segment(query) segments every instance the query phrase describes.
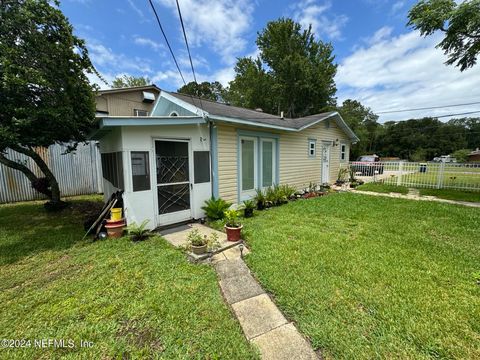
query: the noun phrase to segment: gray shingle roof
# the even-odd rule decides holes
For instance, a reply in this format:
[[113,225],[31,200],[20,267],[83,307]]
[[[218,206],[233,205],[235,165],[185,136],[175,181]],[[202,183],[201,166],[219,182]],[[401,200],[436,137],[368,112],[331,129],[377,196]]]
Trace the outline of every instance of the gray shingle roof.
[[331,117],[335,119],[337,123],[354,142],[358,141],[359,139],[348,126],[337,112],[327,112],[294,119],[290,118],[282,118],[278,116],[262,112],[226,104],[198,98],[188,95],[172,92],[167,92],[172,96],[189,104],[201,109],[206,112],[210,118],[214,119],[217,117],[243,120],[265,126],[277,127],[298,131]]
[[179,99],[204,110],[212,117],[219,116],[247,120],[264,124],[288,128],[295,129],[299,129],[311,123],[313,123],[331,116],[335,112],[329,112],[313,115],[306,117],[293,119],[287,118],[282,118],[278,116],[262,112],[207,100],[183,94],[173,92],[169,94]]

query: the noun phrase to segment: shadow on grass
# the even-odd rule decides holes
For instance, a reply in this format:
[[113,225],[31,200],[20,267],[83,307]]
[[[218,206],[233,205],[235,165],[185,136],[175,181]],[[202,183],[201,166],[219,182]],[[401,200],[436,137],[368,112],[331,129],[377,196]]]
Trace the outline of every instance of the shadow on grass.
[[0,206],[0,265],[10,264],[30,256],[46,251],[55,251],[67,249],[82,239],[84,234],[83,223],[88,216],[97,212],[102,205],[100,201],[78,200],[70,200],[67,208],[60,212],[50,213],[45,210],[41,202],[20,203]]

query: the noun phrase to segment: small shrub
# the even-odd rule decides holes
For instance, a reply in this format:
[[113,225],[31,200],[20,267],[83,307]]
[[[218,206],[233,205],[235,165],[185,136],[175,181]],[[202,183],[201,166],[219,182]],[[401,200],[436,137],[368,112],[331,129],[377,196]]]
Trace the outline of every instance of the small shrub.
[[132,241],[140,241],[144,240],[150,236],[150,233],[148,229],[146,229],[146,226],[150,220],[146,219],[139,225],[138,225],[134,222],[126,228],[129,236]]
[[254,199],[255,202],[258,210],[262,210],[265,208],[266,204],[266,198],[265,194],[263,190],[259,188],[260,189],[256,189],[256,195]]
[[219,238],[216,232],[212,232],[207,238],[207,235],[202,235],[198,229],[194,229],[190,231],[187,237],[187,245],[186,249],[190,251],[192,246],[200,246],[207,245],[207,249],[214,250],[220,247]]
[[224,218],[225,216],[225,212],[231,205],[231,203],[227,202],[224,200],[220,198],[216,199],[213,196],[212,198],[206,201],[205,200],[205,204],[202,208],[205,212],[206,216],[211,220],[219,220]]
[[283,184],[285,185],[281,185],[280,188],[282,192],[283,196],[284,196],[288,199],[290,199],[295,198],[296,188],[293,187],[287,184]]
[[244,215],[246,218],[251,217],[253,216],[253,212],[256,206],[255,202],[252,200],[247,200],[243,202],[244,210]]
[[232,210],[228,210],[225,212],[226,224],[227,227],[237,228],[241,226],[240,222],[238,220],[238,214],[237,210],[231,209]]

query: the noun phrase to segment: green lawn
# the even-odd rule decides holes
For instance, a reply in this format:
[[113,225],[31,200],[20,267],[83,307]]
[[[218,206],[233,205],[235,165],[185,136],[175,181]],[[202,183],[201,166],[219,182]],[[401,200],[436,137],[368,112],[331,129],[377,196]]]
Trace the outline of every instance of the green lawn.
[[408,188],[404,186],[399,186],[380,183],[366,183],[357,187],[357,190],[368,191],[382,193],[390,193],[390,192],[403,194],[407,194],[408,192]]
[[473,202],[480,202],[480,191],[473,192],[447,189],[419,189],[421,195],[433,196],[444,199],[453,200]]
[[[59,214],[46,214],[39,202],[0,206],[0,339],[31,339],[31,349],[1,349],[1,358],[10,359],[43,358],[64,358],[129,359],[147,358],[186,359],[234,359],[257,358],[257,354],[245,339],[240,327],[224,303],[217,282],[215,271],[211,266],[189,264],[181,251],[174,249],[158,236],[141,243],[133,243],[126,238],[93,242],[80,240],[83,235],[83,215],[96,204],[91,201],[99,198],[84,197],[73,201],[73,207]],[[71,349],[33,348],[33,339],[73,339],[77,347]],[[93,342],[93,348],[78,348],[81,340]]]
[[455,205],[378,197],[347,193],[339,193],[324,197],[293,202],[283,206],[256,213],[254,218],[244,220],[244,235],[252,251],[245,259],[264,287],[272,293],[278,305],[290,319],[294,320],[303,334],[309,338],[316,349],[320,349],[326,359],[364,359],[383,358],[424,359],[439,358],[480,359],[480,287],[477,283],[480,277],[480,210]]

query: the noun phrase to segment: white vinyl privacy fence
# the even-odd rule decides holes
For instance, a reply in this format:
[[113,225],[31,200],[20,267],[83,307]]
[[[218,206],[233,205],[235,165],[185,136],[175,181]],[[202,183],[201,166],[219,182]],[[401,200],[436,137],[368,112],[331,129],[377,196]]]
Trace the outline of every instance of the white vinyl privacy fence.
[[[64,154],[67,148],[65,145],[54,144],[48,148],[38,148],[37,151],[44,160],[55,175],[60,187],[62,196],[67,196],[97,193],[103,192],[103,186],[100,155],[98,147],[94,141],[85,145],[80,144],[75,153]],[[0,203],[4,203],[31,200],[43,199],[46,197],[34,190],[26,176],[19,171],[10,168],[0,164]],[[33,161],[28,157],[7,148],[6,156],[10,159],[19,162],[28,166],[36,175],[43,176],[41,172]]]
[[480,163],[467,163],[463,164],[451,163],[438,163],[430,162],[426,163],[410,162],[376,162],[372,163],[360,162],[349,162],[350,169],[354,172],[356,177],[366,182],[379,182],[387,184],[419,188],[452,189],[480,191]]

